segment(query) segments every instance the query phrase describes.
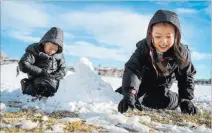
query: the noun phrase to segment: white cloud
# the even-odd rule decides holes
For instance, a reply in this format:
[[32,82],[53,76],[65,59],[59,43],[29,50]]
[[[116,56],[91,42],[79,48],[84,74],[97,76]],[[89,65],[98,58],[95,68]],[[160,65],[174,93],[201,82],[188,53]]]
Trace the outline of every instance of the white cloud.
[[211,9],[211,4],[206,8],[204,10],[209,16],[211,16],[212,8]]
[[32,2],[24,2],[8,1],[5,1],[1,2],[1,17],[2,27],[4,28],[13,27],[20,28],[39,27],[44,27],[48,26],[49,20],[49,16],[45,13],[42,10],[39,5]]
[[68,32],[64,32],[64,38],[71,39],[69,38],[73,38],[76,37],[72,34]]
[[[65,31],[64,34],[65,40],[75,38],[79,39],[85,42],[75,42],[74,45],[64,45],[67,49],[72,55],[81,56],[86,56],[94,58],[103,59],[109,58],[122,61],[126,61],[132,53],[134,51],[136,42],[146,37],[146,30],[149,22],[153,14],[147,15],[129,10],[119,8],[115,9],[114,6],[111,10],[110,8],[96,11],[95,9],[91,9],[87,8],[83,10],[72,10],[71,12],[54,5],[49,9],[52,11],[48,11],[48,4],[39,4],[31,2],[22,2],[8,1],[6,2],[2,2],[2,27],[8,29],[5,27],[15,27],[19,31],[9,33],[9,35],[17,39],[22,40],[26,42],[36,42],[40,40],[40,37],[36,37],[32,34],[35,31],[42,30],[48,28],[52,26],[57,26],[61,28]],[[119,49],[111,49],[98,46],[86,42],[81,37],[84,36],[89,37],[102,46],[107,45],[111,47],[119,47]],[[197,52],[192,52],[192,58],[196,60],[207,59],[211,57],[211,55]],[[188,39],[195,33],[191,29],[194,27],[183,26],[184,31],[186,31],[186,36]],[[194,13],[198,11],[191,9],[177,8],[178,12],[185,13]],[[78,37],[66,31],[76,32],[77,34],[83,33],[83,35]],[[54,10],[53,15],[49,13]],[[24,31],[29,31],[29,33],[24,33]],[[99,10],[102,7],[98,7]],[[32,29],[32,32],[28,29]],[[189,30],[189,34],[187,34]],[[68,52],[65,54],[69,54]]]
[[212,55],[207,53],[201,53],[194,51],[192,53],[191,51],[192,60],[200,60],[211,59]]
[[[64,29],[73,30],[77,30],[85,33],[92,37],[99,45],[107,45],[111,47],[119,47],[119,49],[110,49],[98,46],[88,43],[83,43],[81,44],[77,41],[78,45],[67,45],[68,49],[72,51],[72,55],[81,56],[86,56],[95,58],[102,59],[108,58],[123,61],[127,61],[136,47],[136,43],[142,39],[146,37],[147,28],[151,17],[150,15],[142,15],[132,11],[126,10],[117,10],[107,10],[99,12],[89,11],[74,11],[66,13],[61,16],[60,20],[63,20],[64,24]],[[86,52],[89,51],[89,53]]]
[[132,48],[132,45],[135,45],[136,42],[142,39],[146,36],[146,31],[149,21],[151,17],[147,15],[142,15],[135,12],[116,10],[110,11],[92,12],[82,11],[84,12],[79,11],[75,11],[67,13],[61,16],[61,20],[64,20],[65,25],[66,25],[71,29],[77,29],[86,32],[95,37],[96,41],[100,43],[103,43],[107,45],[111,45],[120,46],[126,48]]
[[165,6],[169,5],[171,1],[167,1],[169,0],[165,1],[160,1],[154,2],[159,5]]
[[[131,54],[135,47],[136,42],[146,37],[146,30],[150,19],[152,15],[142,15],[138,13],[125,9],[117,8],[119,9],[111,8],[105,8],[99,12],[92,8],[92,10],[87,7],[86,10],[76,10],[69,12],[60,8],[56,6],[51,6],[51,12],[55,9],[59,9],[58,12],[53,12],[54,15],[50,14],[48,10],[48,5],[39,4],[31,2],[19,3],[21,2],[9,2],[4,2],[3,5],[3,27],[7,29],[6,26],[14,30],[14,27],[21,35],[16,34],[12,34],[12,36],[18,39],[25,41],[34,41],[39,39],[30,35],[22,35],[21,31],[22,32],[26,31],[31,28],[33,31],[37,31],[42,28],[48,28],[53,26],[57,26],[61,28],[65,31],[64,34],[65,39],[76,38],[78,37],[66,31],[73,31],[79,33],[85,33],[83,36],[89,37],[93,39],[99,44],[119,47],[123,52]],[[79,38],[83,39],[79,36]]]
[[195,66],[195,68],[204,70],[205,68],[206,70],[207,66],[203,64],[199,64]]
[[31,42],[31,43],[35,42],[39,42],[41,38],[39,37],[35,37],[30,34],[30,32],[21,32],[13,31],[9,33],[9,37],[10,36],[19,40],[26,42]]
[[127,61],[127,60],[129,57],[123,53],[122,54],[121,50],[105,48],[103,47],[96,46],[90,43],[82,41],[77,41],[79,42],[76,42],[72,45],[64,45],[64,53],[67,54],[68,54],[81,57],[89,57],[99,59],[112,59],[122,61]]
[[183,13],[181,14],[187,13],[188,14],[197,13],[198,11],[194,9],[184,8],[177,8],[176,11],[178,13]]

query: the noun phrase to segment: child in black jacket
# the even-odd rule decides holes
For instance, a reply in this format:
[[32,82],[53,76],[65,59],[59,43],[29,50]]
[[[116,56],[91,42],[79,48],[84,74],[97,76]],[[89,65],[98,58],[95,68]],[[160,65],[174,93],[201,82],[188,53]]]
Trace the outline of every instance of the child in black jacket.
[[63,42],[64,38],[63,36],[63,32],[60,28],[54,27],[52,27],[42,38],[39,43],[35,43],[28,46],[25,53],[22,57],[19,62],[19,69],[23,72],[28,74],[28,79],[26,78],[21,80],[22,90],[22,94],[27,94],[33,96],[44,96],[46,97],[53,96],[57,90],[59,86],[59,82],[66,74],[66,67],[64,57],[62,53],[63,49]]

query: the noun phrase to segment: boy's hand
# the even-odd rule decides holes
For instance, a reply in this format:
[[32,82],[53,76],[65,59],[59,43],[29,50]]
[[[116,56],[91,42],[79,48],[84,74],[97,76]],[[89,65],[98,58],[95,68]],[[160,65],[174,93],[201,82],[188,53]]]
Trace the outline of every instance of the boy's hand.
[[49,74],[44,68],[41,72],[40,76],[43,77],[51,78],[54,79],[54,78],[55,77],[50,74]]
[[42,59],[47,60],[49,60],[53,58],[47,54],[43,53],[44,52],[39,52],[38,56]]
[[49,66],[52,59],[52,57],[42,52],[41,51],[38,55],[39,61],[41,65],[42,63],[42,68],[47,69]]
[[54,79],[58,80],[63,78],[61,74],[58,72],[52,72],[54,73],[50,73],[53,78],[54,76]]
[[121,113],[123,113],[127,111],[129,107],[133,109],[135,108],[135,104],[136,100],[135,99],[136,92],[133,88],[129,93],[125,93],[123,98],[120,102],[118,106],[118,111]]
[[180,104],[181,112],[184,113],[188,114],[193,115],[197,114],[198,110],[195,106],[190,100],[184,99],[182,100],[181,100]]

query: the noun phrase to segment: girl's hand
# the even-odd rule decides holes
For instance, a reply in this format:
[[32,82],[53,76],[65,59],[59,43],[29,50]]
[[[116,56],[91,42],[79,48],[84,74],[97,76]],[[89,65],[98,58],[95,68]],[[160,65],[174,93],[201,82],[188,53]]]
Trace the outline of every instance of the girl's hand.
[[190,100],[184,99],[182,100],[181,100],[180,104],[181,112],[187,114],[193,115],[197,114],[198,110],[196,106],[195,108],[195,106]]
[[135,108],[135,104],[136,100],[135,97],[136,93],[133,92],[137,92],[133,89],[128,93],[125,93],[123,98],[120,102],[118,106],[118,111],[121,113],[123,113],[127,111],[129,107],[133,109]]

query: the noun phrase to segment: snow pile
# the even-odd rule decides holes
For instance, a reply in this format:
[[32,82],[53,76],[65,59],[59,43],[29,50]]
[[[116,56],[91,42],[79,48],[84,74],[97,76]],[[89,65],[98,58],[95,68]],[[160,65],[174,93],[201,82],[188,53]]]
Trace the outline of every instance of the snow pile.
[[46,104],[52,106],[52,105],[56,106],[57,104],[57,108],[67,109],[70,111],[76,111],[85,112],[89,110],[93,112],[103,110],[103,106],[105,111],[106,110],[112,106],[117,106],[113,104],[118,102],[121,98],[121,95],[118,94],[114,92],[112,86],[108,83],[104,82],[99,75],[95,72],[91,62],[89,62],[89,60],[85,58],[81,58],[76,64],[74,67],[75,71],[75,73],[68,75],[67,75],[65,79],[61,81],[60,86],[57,93],[56,93],[54,97],[51,97],[48,99]]
[[[61,80],[59,88],[57,92],[54,97],[49,97],[44,105],[39,101],[35,101],[34,103],[30,102],[31,96],[21,94],[20,86],[20,80],[26,77],[26,74],[21,73],[17,78],[16,75],[16,71],[12,70],[16,70],[17,64],[7,65],[2,66],[3,73],[1,74],[3,78],[2,77],[3,84],[1,84],[2,90],[2,100],[7,103],[9,101],[21,101],[23,105],[22,106],[23,108],[34,107],[43,107],[43,111],[50,112],[57,110],[79,111],[82,112],[101,112],[101,111],[110,113],[112,107],[115,111],[117,107],[117,103],[121,100],[122,96],[114,92],[112,86],[108,83],[104,82],[101,77],[95,72],[91,62],[85,58],[81,58],[74,67],[76,72],[67,74],[65,78]],[[7,71],[12,71],[12,72],[8,74]]]

